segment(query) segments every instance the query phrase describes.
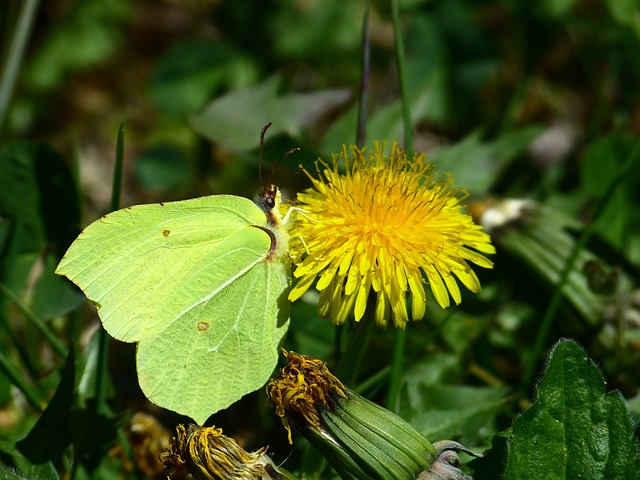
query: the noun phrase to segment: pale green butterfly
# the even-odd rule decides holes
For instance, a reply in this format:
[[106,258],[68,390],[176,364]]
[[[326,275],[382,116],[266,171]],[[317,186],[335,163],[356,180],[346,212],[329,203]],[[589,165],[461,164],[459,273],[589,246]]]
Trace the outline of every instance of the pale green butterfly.
[[[272,186],[264,190],[255,203],[246,198],[229,195],[216,195],[182,201],[134,206],[111,213],[89,225],[71,245],[56,270],[77,285],[96,306],[103,326],[110,335],[124,342],[137,342],[137,368],[139,384],[149,400],[160,406],[188,416],[201,424],[212,414],[262,386],[270,376],[277,362],[279,345],[288,327],[289,315],[290,261],[288,255],[288,239],[279,210],[280,193]],[[270,122],[261,131],[260,160],[265,132]]]

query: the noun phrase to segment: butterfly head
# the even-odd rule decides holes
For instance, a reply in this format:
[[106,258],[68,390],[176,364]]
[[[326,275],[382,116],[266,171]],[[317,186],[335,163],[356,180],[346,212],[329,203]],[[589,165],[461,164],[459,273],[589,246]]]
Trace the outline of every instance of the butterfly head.
[[268,223],[269,225],[274,226],[281,224],[281,216],[278,210],[278,207],[281,202],[281,195],[279,190],[275,185],[271,184],[264,187],[256,199],[256,203],[264,212],[267,217]]

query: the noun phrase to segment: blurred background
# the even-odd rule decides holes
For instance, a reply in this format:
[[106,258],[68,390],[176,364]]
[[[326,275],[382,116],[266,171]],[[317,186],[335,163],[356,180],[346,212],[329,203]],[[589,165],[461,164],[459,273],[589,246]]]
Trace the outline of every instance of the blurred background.
[[[117,132],[123,123],[125,158],[121,206],[223,193],[253,197],[260,187],[258,151],[260,129],[268,121],[274,122],[265,139],[264,174],[290,197],[308,184],[298,165],[312,170],[317,157],[327,160],[345,144],[354,144],[362,63],[362,23],[365,10],[369,11],[371,57],[365,142],[403,140],[402,117],[390,7],[387,1],[295,0],[244,1],[240,0],[4,0],[0,9],[0,74],[5,102],[0,110],[0,246],[3,256],[2,281],[62,332],[61,318],[82,302],[77,293],[54,283],[52,269],[80,229],[108,211]],[[434,440],[454,438],[476,447],[487,446],[486,436],[508,426],[519,407],[503,403],[504,387],[518,385],[560,270],[579,233],[638,142],[640,130],[640,16],[637,0],[404,0],[399,2],[406,51],[408,96],[414,131],[414,146],[469,191],[478,221],[487,210],[503,205],[499,223],[489,225],[498,249],[494,270],[480,273],[484,289],[479,296],[466,295],[460,308],[444,312],[432,306],[425,321],[413,325],[408,346],[407,392],[400,410]],[[612,194],[577,269],[580,278],[566,289],[562,312],[544,343],[545,349],[563,336],[578,338],[602,367],[611,385],[630,399],[629,406],[639,412],[640,298],[634,290],[640,264],[640,168],[637,162]],[[335,327],[317,319],[313,298],[295,305],[287,348],[331,360]],[[278,432],[274,438],[261,434],[286,457],[285,435],[259,393],[216,421],[230,434],[245,434],[255,441],[257,421]],[[112,366],[118,406],[123,409],[151,409],[135,392],[134,347],[113,344],[126,352]],[[17,407],[6,379],[0,382],[0,418],[8,432],[23,432],[33,415]],[[378,332],[363,370],[363,380],[383,370],[391,355],[393,332]],[[22,63],[16,72],[9,68],[26,3],[35,9]],[[78,329],[85,346],[96,326],[95,314],[87,307]],[[508,198],[528,199],[534,207],[511,211],[502,202]],[[374,398],[385,390],[384,383],[371,381],[367,391]],[[58,379],[44,357],[40,376]],[[276,166],[283,152],[295,146],[302,150]],[[10,324],[16,312],[5,299],[2,308]],[[21,332],[35,349],[38,341]]]

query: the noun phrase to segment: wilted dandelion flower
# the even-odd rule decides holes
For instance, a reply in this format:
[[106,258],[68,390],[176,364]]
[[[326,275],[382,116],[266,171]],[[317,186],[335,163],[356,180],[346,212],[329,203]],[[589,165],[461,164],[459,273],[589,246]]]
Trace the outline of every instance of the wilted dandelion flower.
[[[407,291],[412,295],[411,318],[416,321],[423,317],[426,309],[425,277],[439,305],[444,308],[449,306],[451,297],[457,305],[462,300],[458,280],[472,292],[480,291],[480,283],[469,263],[490,269],[493,263],[481,254],[495,253],[489,237],[462,209],[461,201],[467,196],[464,191],[453,186],[451,177],[438,178],[424,154],[416,154],[412,162],[394,142],[389,155],[384,155],[384,145],[376,142],[372,150],[343,147],[341,154],[334,157],[331,166],[319,160],[317,178],[309,174],[313,187],[299,194],[294,206],[298,209],[289,228],[291,253],[296,266],[294,276],[299,280],[288,297],[292,301],[301,297],[314,282],[320,292],[319,309],[321,317],[330,317],[335,324],[342,324],[353,310],[356,322],[364,316],[370,291],[375,292],[375,317],[377,325],[386,326],[391,315],[396,327],[403,328],[408,320]],[[344,174],[338,170],[344,163]]]
[[173,479],[188,473],[197,480],[277,480],[289,477],[281,473],[266,454],[266,447],[251,453],[246,451],[237,444],[235,440],[224,435],[221,429],[213,427],[201,427],[191,424],[186,427],[181,424],[176,427],[176,435],[170,439],[170,448],[159,455],[165,469],[167,477]]

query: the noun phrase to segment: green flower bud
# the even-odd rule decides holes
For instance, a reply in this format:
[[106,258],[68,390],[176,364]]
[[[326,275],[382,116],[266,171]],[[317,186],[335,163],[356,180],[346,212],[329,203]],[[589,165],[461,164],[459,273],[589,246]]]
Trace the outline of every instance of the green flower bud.
[[422,472],[429,469],[437,458],[437,451],[431,443],[408,423],[393,413],[362,397],[343,385],[328,369],[325,362],[289,351],[287,355],[288,365],[282,369],[281,377],[270,380],[267,386],[267,393],[288,431],[291,442],[291,426],[303,434],[325,457],[329,463],[343,479],[413,480]]

